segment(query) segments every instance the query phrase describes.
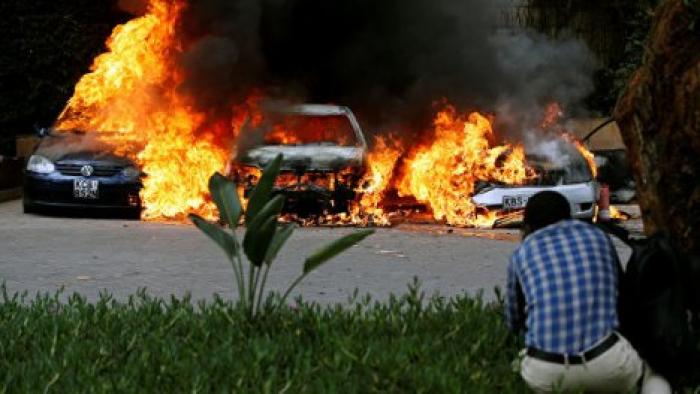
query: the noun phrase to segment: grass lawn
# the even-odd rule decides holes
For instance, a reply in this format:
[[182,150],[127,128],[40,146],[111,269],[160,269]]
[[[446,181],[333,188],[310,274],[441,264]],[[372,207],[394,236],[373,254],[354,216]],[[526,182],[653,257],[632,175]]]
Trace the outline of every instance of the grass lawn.
[[126,302],[116,302],[106,295],[94,304],[75,294],[66,301],[63,295],[42,296],[31,299],[6,294],[0,301],[0,392],[61,392],[108,391],[131,392],[155,391],[168,392],[465,392],[473,393],[528,392],[510,366],[519,346],[508,335],[499,309],[469,297],[424,300],[416,287],[410,287],[407,294],[384,303],[359,300],[343,306],[324,306],[302,303],[297,307],[270,312],[271,304],[267,304],[266,313],[251,321],[240,306],[218,299],[203,305],[187,299],[158,300],[139,293]]

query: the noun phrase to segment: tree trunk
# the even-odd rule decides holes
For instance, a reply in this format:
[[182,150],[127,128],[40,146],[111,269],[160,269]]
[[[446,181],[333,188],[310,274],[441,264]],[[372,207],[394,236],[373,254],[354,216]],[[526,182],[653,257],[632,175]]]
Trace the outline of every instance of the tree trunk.
[[665,0],[657,10],[642,66],[632,77],[615,110],[615,115],[629,151],[629,156],[636,180],[639,200],[647,234],[666,230],[677,242],[679,247],[686,253],[700,254],[700,22],[697,8],[690,8],[685,0]]

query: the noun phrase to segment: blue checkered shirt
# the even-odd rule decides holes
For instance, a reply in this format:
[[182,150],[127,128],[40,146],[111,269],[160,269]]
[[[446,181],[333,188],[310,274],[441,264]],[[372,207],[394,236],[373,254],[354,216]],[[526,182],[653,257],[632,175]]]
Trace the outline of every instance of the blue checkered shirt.
[[541,229],[529,235],[514,253],[509,263],[506,318],[511,330],[518,332],[525,329],[525,345],[545,351],[561,354],[578,354],[592,347],[618,327],[617,306],[617,254],[609,237],[601,230],[589,224],[574,220],[566,220]]

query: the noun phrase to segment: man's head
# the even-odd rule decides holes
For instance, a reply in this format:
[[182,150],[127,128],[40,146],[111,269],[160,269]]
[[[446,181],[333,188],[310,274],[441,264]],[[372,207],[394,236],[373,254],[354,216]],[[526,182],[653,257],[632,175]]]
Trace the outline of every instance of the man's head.
[[566,198],[558,192],[550,191],[544,191],[536,194],[528,200],[524,213],[523,232],[523,238],[531,233],[545,227],[563,220],[571,219],[571,208]]

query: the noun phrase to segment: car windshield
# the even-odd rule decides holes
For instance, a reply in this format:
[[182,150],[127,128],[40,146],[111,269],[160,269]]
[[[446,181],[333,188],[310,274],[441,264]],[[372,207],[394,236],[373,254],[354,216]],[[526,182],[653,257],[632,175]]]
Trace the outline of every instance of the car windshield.
[[358,142],[353,127],[349,119],[343,115],[315,115],[291,114],[281,116],[269,130],[265,133],[264,142],[267,145],[307,145],[312,144],[325,145],[356,146]]
[[44,137],[41,141],[37,149],[36,153],[46,157],[52,160],[58,160],[71,155],[82,154],[89,154],[95,157],[115,156],[128,156],[130,152],[139,152],[139,147],[138,143],[130,141],[124,141],[118,152],[114,145],[110,143],[110,137],[118,136],[121,133],[100,131],[88,132],[71,130],[63,131],[54,131]]

